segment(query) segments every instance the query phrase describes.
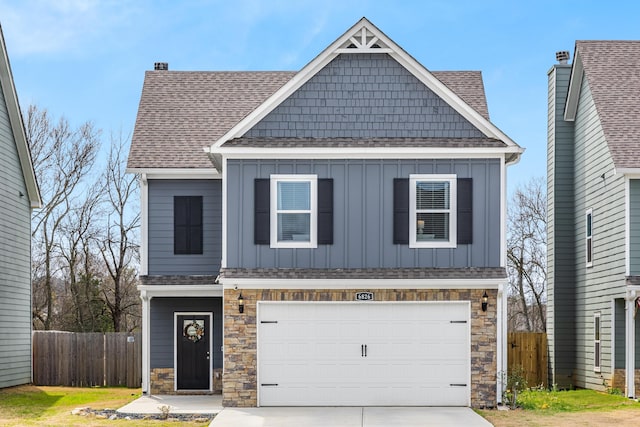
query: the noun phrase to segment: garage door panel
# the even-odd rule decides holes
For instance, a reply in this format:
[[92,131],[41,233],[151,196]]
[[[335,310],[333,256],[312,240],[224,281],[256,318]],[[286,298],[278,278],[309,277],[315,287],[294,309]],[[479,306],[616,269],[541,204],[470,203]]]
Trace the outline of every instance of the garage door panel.
[[[454,405],[467,406],[469,399],[469,325],[463,322],[469,317],[469,303],[365,303],[361,304],[329,303],[261,303],[259,309],[258,332],[258,369],[260,384],[278,384],[278,386],[260,386],[259,403],[264,406],[275,405],[345,406],[354,405]],[[262,324],[261,320],[277,320],[278,323]],[[466,386],[452,388],[449,384],[462,384]],[[366,344],[366,356],[362,353]]]

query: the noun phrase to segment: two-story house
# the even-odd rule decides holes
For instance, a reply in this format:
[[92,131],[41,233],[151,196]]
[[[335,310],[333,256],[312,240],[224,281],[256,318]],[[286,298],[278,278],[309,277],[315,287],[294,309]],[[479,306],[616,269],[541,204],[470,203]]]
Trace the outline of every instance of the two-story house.
[[548,163],[548,326],[550,361],[550,380],[561,387],[572,386],[597,389],[609,387],[625,390],[627,396],[635,398],[640,382],[639,318],[636,314],[640,292],[640,41],[576,41],[572,64],[568,63],[569,51],[557,52],[558,63],[549,70]]
[[171,72],[163,62],[146,73],[128,166],[131,172],[141,173],[142,225],[143,389],[147,394],[222,390],[225,406],[309,406],[412,405],[495,406],[500,399],[506,362],[506,240],[506,167],[518,161],[523,150],[490,121],[480,72],[430,72],[364,17],[298,72]]
[[29,383],[32,377],[31,356],[31,294],[31,210],[41,206],[40,195],[32,164],[31,157],[3,34],[0,27],[0,195],[2,202],[0,206],[0,338],[0,388]]

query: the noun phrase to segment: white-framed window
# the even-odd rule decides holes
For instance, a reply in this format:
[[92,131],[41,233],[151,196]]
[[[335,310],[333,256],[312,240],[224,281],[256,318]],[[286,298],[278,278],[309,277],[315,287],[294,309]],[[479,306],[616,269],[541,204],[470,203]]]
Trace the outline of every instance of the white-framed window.
[[601,372],[601,317],[600,313],[595,313],[594,316],[594,372]]
[[433,174],[426,175],[410,175],[409,215],[409,246],[413,248],[431,248],[456,247],[456,175],[448,174],[437,175]]
[[592,209],[587,209],[585,217],[585,229],[586,237],[585,241],[586,261],[586,266],[590,268],[593,264],[593,218]]
[[317,175],[270,175],[270,182],[270,248],[317,248]]

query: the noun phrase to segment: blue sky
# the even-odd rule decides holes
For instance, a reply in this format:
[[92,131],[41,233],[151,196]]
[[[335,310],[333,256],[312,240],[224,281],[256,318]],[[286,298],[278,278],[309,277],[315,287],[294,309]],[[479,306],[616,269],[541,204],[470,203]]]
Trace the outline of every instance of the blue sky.
[[510,189],[534,176],[544,176],[546,169],[547,72],[555,61],[555,51],[573,50],[576,39],[640,39],[640,1],[493,1],[419,0],[413,1],[335,0],[94,0],[0,0],[0,19],[23,112],[32,102],[58,116],[63,115],[74,125],[90,120],[103,130],[106,142],[111,132],[132,133],[145,70],[152,69],[155,61],[168,62],[171,70],[299,70],[364,15],[429,70],[482,70],[491,119],[502,130],[526,150],[521,162],[510,169],[509,184]]

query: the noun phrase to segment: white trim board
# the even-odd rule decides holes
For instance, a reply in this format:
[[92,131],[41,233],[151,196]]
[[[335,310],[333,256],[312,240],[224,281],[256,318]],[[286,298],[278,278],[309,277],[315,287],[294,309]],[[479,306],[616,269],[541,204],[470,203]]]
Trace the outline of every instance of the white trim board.
[[223,291],[222,286],[218,285],[138,285],[137,288],[140,293],[148,298],[159,297],[223,297]]
[[318,289],[435,289],[497,289],[508,279],[379,279],[300,279],[264,278],[221,278],[220,282],[224,289]]
[[127,168],[125,172],[135,174],[145,174],[147,179],[222,179],[222,175],[214,168],[195,168],[191,169],[187,168]]

